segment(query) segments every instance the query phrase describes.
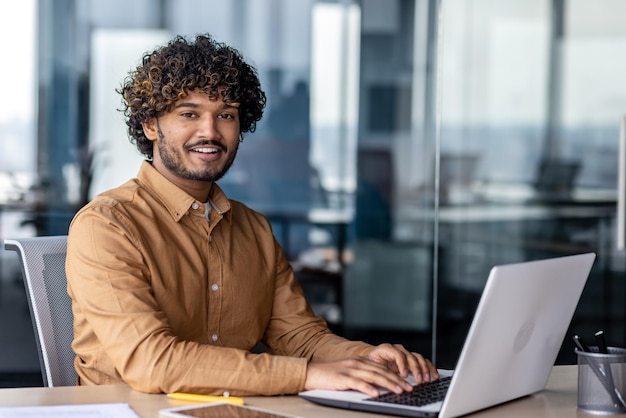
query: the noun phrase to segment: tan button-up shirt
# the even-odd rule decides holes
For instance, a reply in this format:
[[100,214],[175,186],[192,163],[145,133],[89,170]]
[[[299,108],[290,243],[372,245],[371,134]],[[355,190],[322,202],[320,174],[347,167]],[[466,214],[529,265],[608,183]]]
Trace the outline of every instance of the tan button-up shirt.
[[[208,223],[205,214],[205,206],[167,180],[145,161],[136,178],[97,197],[77,213],[70,227],[66,267],[69,293],[73,301],[75,366],[81,384],[104,384],[125,382],[143,392],[186,392],[220,394],[226,390],[238,395],[295,393],[303,389],[308,361],[337,359],[367,353],[372,347],[360,342],[350,342],[331,333],[322,319],[314,316],[265,217],[236,201],[230,201],[216,184],[212,185],[209,200],[211,207]],[[272,353],[253,354],[249,351],[262,340]]]

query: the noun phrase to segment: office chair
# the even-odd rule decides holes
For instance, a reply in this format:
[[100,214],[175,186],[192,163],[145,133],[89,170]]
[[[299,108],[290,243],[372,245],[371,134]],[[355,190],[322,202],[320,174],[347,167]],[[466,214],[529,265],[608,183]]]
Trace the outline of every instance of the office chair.
[[71,347],[73,336],[73,318],[70,299],[66,286],[65,264],[67,243],[67,236],[47,236],[4,240],[5,248],[17,252],[21,262],[25,286],[39,354],[44,385],[48,387],[76,385],[76,375],[73,364],[75,355]]

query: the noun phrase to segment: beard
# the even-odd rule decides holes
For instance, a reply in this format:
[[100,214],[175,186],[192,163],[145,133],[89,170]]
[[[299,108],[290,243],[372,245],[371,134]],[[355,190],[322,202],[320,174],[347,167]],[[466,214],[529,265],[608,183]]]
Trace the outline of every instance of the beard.
[[[189,180],[207,182],[216,182],[224,176],[233,164],[238,150],[238,143],[232,153],[228,156],[227,160],[221,170],[216,170],[209,168],[202,170],[191,170],[183,165],[180,152],[170,146],[168,141],[158,126],[158,132],[159,140],[157,144],[160,156],[164,166],[170,171],[177,174],[180,177]],[[227,149],[221,142],[210,140],[205,140],[192,146],[203,145],[210,145],[219,148],[226,153]],[[184,148],[192,148],[190,146]]]

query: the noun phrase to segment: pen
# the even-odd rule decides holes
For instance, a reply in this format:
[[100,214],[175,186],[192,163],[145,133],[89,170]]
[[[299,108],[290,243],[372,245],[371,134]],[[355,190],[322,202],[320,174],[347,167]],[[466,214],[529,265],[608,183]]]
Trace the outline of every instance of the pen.
[[578,335],[575,335],[572,337],[575,344],[580,351],[585,352],[589,352],[591,351],[587,345]]
[[[603,373],[610,384],[610,386],[614,391],[618,406],[621,405],[623,411],[626,410],[626,402],[623,398],[621,394],[615,385],[613,375],[611,369],[611,364],[608,362],[603,362]],[[609,354],[609,352],[604,333],[601,329],[600,331],[596,332],[595,335],[598,346],[599,352],[603,354]]]
[[187,393],[179,392],[174,392],[166,395],[170,398],[176,400],[188,401],[197,402],[225,402],[240,405],[244,405],[244,401],[242,398],[230,396],[216,396],[196,394]]
[[595,333],[596,340],[598,345],[599,352],[603,354],[609,354],[608,349],[604,335],[603,331],[599,331]]

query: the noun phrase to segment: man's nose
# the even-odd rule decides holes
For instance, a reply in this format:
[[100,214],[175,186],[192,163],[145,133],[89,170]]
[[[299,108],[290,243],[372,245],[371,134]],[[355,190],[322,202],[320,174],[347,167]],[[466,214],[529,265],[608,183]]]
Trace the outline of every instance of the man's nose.
[[208,116],[202,118],[200,124],[199,132],[200,136],[205,137],[209,139],[219,138],[220,136],[219,132],[216,118]]

